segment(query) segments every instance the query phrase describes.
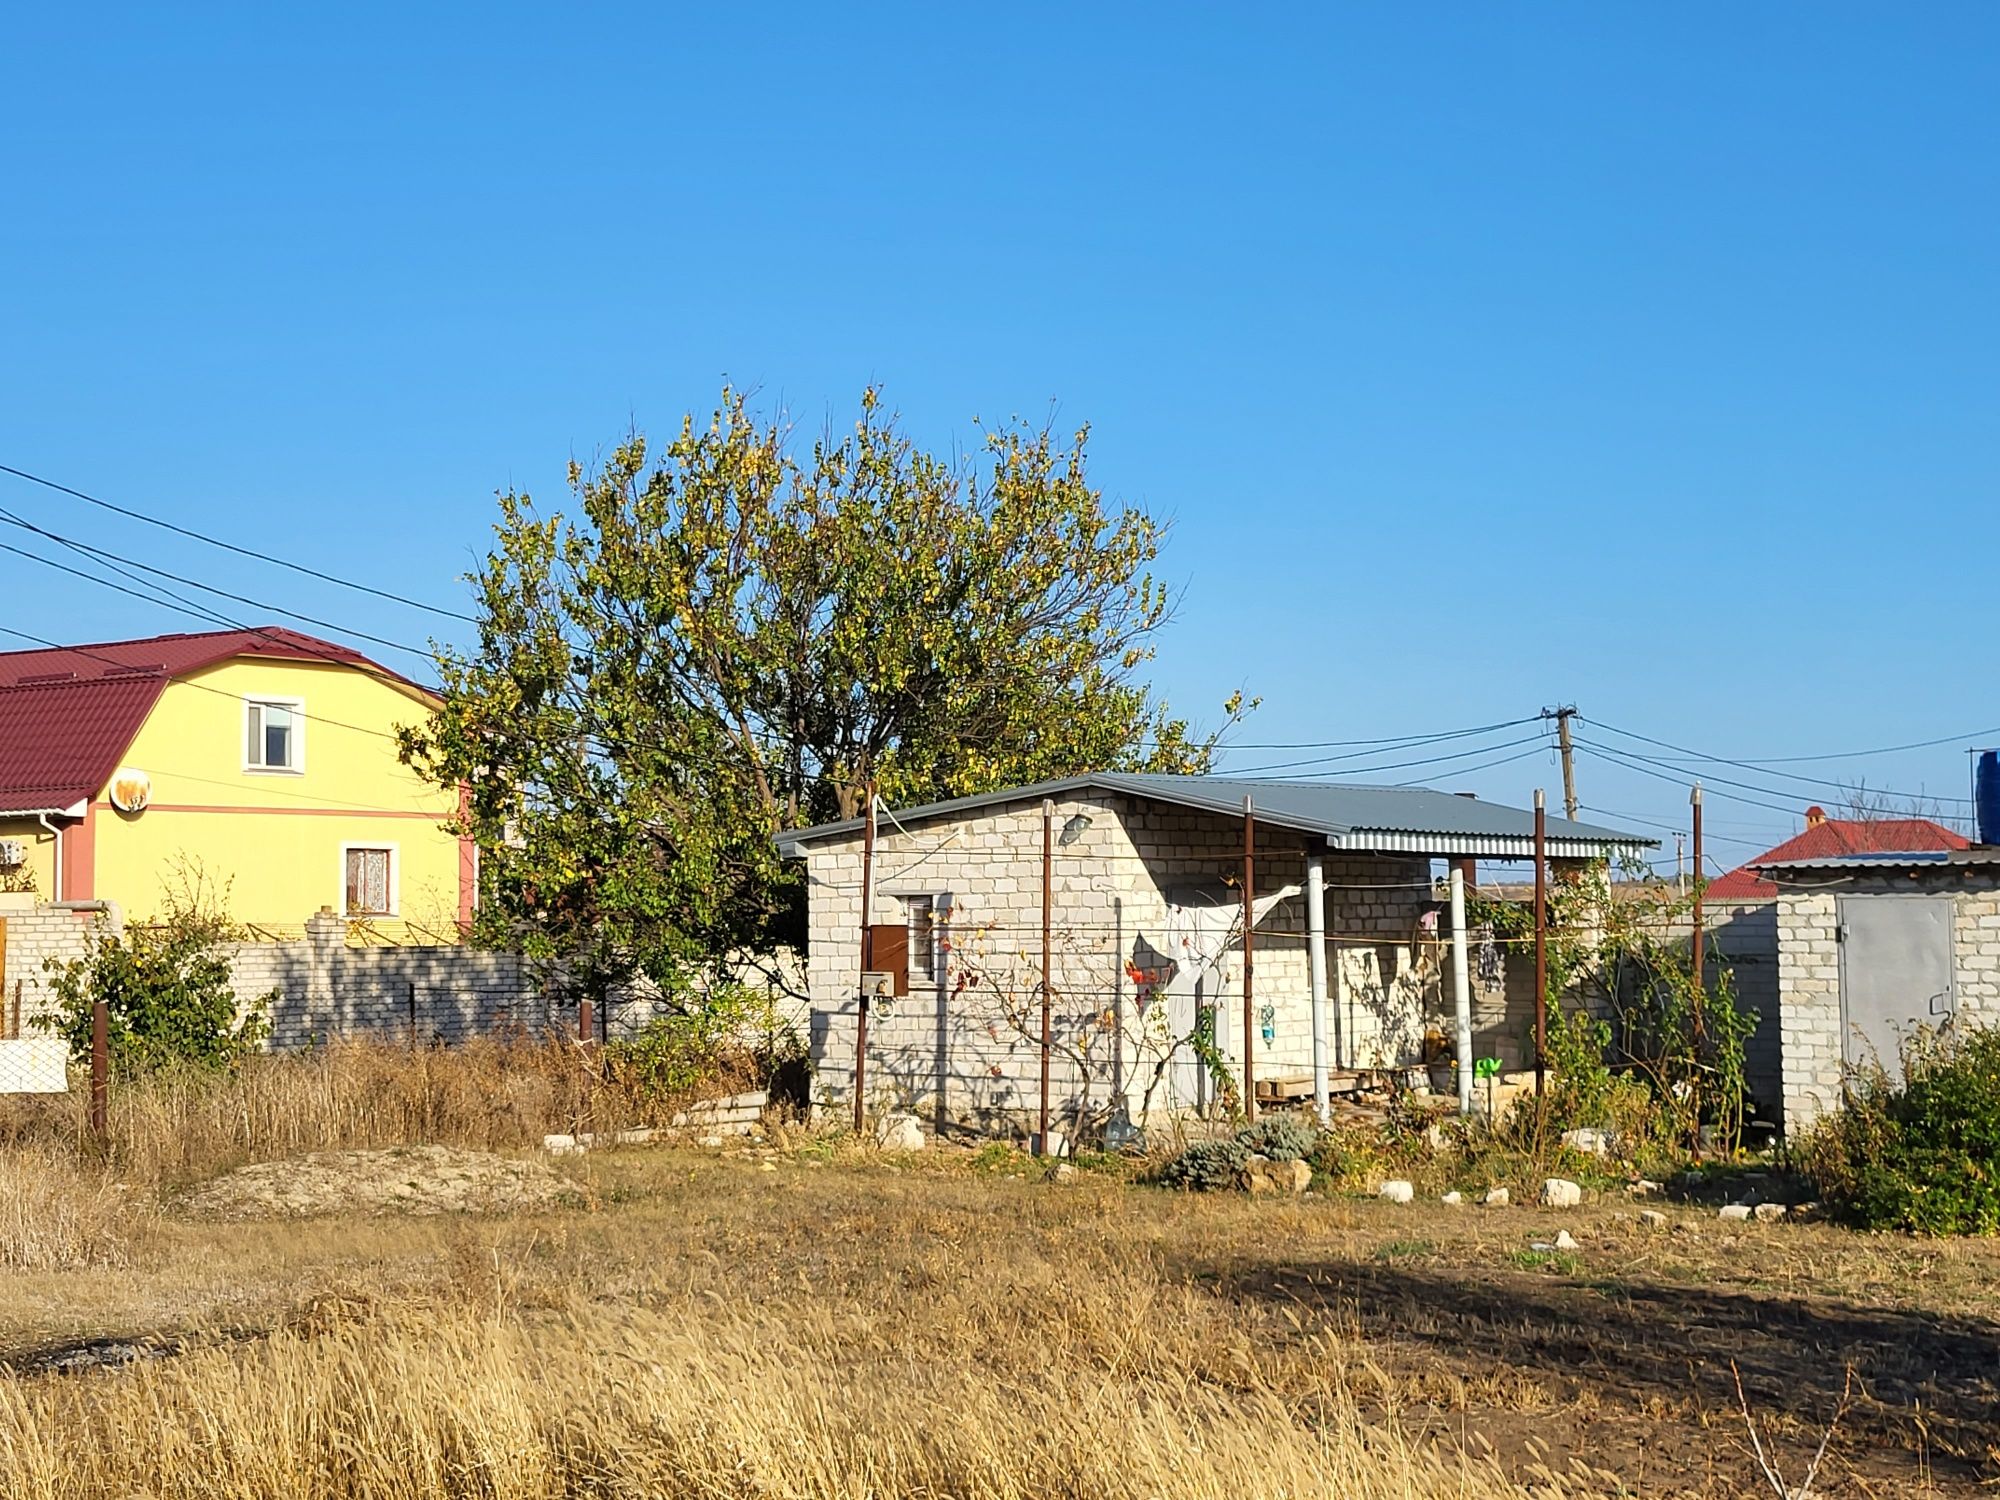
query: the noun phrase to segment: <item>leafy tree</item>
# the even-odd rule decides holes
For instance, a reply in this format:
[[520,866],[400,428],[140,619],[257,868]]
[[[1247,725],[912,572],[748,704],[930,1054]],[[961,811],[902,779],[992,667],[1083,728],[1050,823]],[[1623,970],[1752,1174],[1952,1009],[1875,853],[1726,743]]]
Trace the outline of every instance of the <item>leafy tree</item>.
[[484,933],[568,959],[580,978],[600,985],[638,971],[673,986],[690,965],[797,935],[801,891],[771,842],[780,829],[858,813],[871,784],[892,807],[1091,769],[1206,770],[1213,745],[1168,711],[1138,677],[1171,602],[1151,573],[1164,528],[1138,508],[1109,508],[1086,474],[1087,429],[1070,440],[1015,422],[987,432],[974,456],[946,459],[916,448],[868,389],[853,429],[794,455],[784,425],[754,417],[741,393],[727,388],[707,422],[688,417],[659,460],[636,434],[592,471],[570,466],[571,514],[542,514],[527,494],[502,494],[495,549],[476,575],[480,641],[469,653],[439,650],[445,707],[402,738],[405,759],[441,784],[464,787],[464,824],[483,846]]
[[90,938],[85,955],[72,961],[47,960],[58,1008],[34,1024],[61,1037],[77,1055],[88,1055],[92,1040],[92,1011],[97,999],[106,1002],[108,1048],[113,1072],[126,1076],[170,1068],[221,1069],[254,1051],[268,1034],[268,996],[242,1007],[232,987],[229,946],[245,938],[197,879],[169,896],[166,910],[151,924],[130,926],[121,934],[99,933]]

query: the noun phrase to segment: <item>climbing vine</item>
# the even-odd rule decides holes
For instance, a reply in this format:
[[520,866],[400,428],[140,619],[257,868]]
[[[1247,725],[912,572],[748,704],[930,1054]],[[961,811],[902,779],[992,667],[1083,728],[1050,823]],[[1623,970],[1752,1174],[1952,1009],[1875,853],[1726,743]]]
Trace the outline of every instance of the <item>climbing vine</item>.
[[[1744,1120],[1746,1050],[1758,1017],[1740,1008],[1726,963],[1705,984],[1693,971],[1689,935],[1693,897],[1651,877],[1614,884],[1607,863],[1595,861],[1561,870],[1547,888],[1546,1061],[1553,1073],[1547,1114],[1559,1124],[1633,1128],[1644,1122],[1664,1137],[1695,1146],[1706,1127],[1725,1148],[1739,1140]],[[1468,919],[1486,925],[1517,954],[1527,952],[1535,930],[1532,902],[1476,897],[1469,902]]]

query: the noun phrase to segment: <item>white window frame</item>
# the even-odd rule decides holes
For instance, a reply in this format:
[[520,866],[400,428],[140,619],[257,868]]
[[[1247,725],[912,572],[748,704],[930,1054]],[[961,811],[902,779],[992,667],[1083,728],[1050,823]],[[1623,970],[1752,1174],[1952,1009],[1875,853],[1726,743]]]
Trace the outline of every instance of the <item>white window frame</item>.
[[[949,892],[926,888],[886,890],[879,893],[902,904],[905,930],[909,937],[908,947],[910,971],[909,977],[913,994],[920,983],[927,986],[943,984],[948,976],[949,955],[944,946],[953,906],[953,896]],[[931,917],[930,974],[922,975],[917,971],[914,920],[911,902],[928,901]]]
[[[340,847],[337,897],[333,907],[347,920],[360,920],[386,918],[395,920],[400,914],[400,846],[390,841],[372,840],[343,842]],[[386,851],[388,855],[388,910],[379,912],[355,912],[347,907],[347,870],[349,853],[356,851]]]
[[[244,695],[243,712],[239,732],[239,741],[243,754],[243,769],[246,774],[267,775],[303,775],[305,770],[305,718],[303,699],[278,695]],[[271,766],[251,762],[249,755],[249,724],[253,707],[273,706],[287,708],[294,716],[292,730],[293,764],[286,766]]]

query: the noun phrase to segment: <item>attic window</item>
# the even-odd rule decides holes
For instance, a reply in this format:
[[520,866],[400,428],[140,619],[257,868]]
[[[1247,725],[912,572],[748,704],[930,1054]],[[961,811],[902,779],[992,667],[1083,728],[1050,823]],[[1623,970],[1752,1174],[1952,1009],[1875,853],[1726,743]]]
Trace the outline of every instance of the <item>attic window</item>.
[[299,772],[303,769],[303,704],[297,699],[246,699],[246,770]]

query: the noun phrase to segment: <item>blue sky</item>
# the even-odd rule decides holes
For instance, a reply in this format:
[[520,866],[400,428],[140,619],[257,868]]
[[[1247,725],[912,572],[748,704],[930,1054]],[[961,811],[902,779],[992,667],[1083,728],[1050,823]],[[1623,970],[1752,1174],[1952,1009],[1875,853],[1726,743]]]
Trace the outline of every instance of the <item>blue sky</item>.
[[[1166,570],[1186,591],[1156,674],[1174,702],[1202,715],[1240,684],[1265,700],[1244,741],[1381,739],[1510,720],[1570,700],[1589,720],[1741,760],[1826,754],[2000,727],[1982,640],[2000,388],[2000,12],[1985,6],[1383,7],[764,7],[753,13],[656,7],[41,10],[13,17],[0,94],[0,462],[419,597],[454,604],[503,486],[557,497],[566,460],[709,403],[726,375],[814,426],[880,380],[918,438],[943,446],[1008,413],[1093,423],[1095,473],[1108,492],[1176,519]],[[0,476],[0,504],[40,524],[373,633],[420,642],[440,622],[167,538]],[[1775,807],[1710,803],[1721,856],[1776,840],[1820,790],[1777,771],[1965,797],[1966,756],[1955,744],[1890,756],[1731,771]],[[75,640],[198,626],[0,552],[0,625]],[[1545,756],[1512,761],[1520,727],[1435,748],[1496,747],[1442,766],[1380,772],[1514,800],[1559,781]],[[1684,793],[1590,752],[1578,762],[1585,805],[1684,828]],[[1237,768],[1298,757],[1246,747]],[[1587,726],[1597,742],[1668,754]]]

